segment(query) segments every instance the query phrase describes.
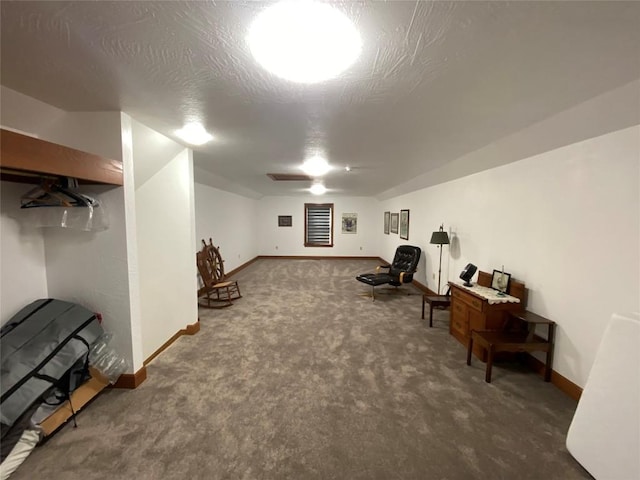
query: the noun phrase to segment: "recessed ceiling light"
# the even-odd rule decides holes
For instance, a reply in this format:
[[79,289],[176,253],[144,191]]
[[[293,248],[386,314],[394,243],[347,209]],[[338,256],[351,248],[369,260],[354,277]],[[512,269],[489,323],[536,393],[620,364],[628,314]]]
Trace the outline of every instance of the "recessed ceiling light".
[[314,157],[307,159],[303,164],[301,168],[305,173],[309,175],[314,177],[321,176],[327,173],[332,168],[324,158],[318,156],[314,156]]
[[265,69],[282,78],[299,83],[315,83],[337,76],[352,64],[359,55],[362,46],[360,37],[352,22],[338,10],[327,4],[308,0],[294,0],[281,2],[267,8],[259,14],[251,26],[247,38],[251,52],[256,59]]
[[315,183],[309,189],[312,194],[316,195],[320,195],[324,194],[327,190],[323,184],[319,183]]
[[176,135],[186,142],[193,145],[201,145],[213,139],[212,135],[208,133],[200,123],[191,123],[186,125],[182,129],[175,131]]
[[349,166],[345,166],[345,170],[346,172],[350,172],[351,171],[351,167]]

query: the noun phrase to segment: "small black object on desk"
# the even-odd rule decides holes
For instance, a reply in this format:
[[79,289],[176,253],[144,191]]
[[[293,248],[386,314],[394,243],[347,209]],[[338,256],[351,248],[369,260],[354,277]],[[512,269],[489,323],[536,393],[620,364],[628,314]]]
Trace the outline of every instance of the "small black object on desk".
[[464,286],[469,287],[473,286],[472,285],[470,281],[472,277],[473,277],[477,270],[476,266],[470,263],[466,265],[466,266],[463,270],[460,275],[460,279],[464,280]]

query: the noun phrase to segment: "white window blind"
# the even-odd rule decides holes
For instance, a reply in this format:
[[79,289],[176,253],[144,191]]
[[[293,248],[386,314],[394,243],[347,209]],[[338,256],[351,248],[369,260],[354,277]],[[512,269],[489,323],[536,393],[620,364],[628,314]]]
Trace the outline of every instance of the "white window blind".
[[333,246],[333,204],[305,204],[305,246]]

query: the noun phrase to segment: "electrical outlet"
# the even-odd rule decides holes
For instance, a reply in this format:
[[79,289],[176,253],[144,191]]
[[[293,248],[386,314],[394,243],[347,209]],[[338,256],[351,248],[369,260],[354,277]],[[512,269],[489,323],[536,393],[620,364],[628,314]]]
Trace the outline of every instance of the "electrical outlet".
[[276,244],[275,249],[278,250],[278,246]]
[[362,245],[361,247],[360,245],[360,251],[364,250],[363,249]]

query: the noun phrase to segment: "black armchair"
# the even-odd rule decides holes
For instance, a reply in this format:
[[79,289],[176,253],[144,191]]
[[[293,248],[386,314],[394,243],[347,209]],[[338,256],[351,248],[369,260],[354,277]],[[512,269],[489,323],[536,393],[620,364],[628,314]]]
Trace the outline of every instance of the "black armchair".
[[[374,289],[377,285],[389,284],[397,287],[404,283],[412,283],[413,275],[416,272],[421,253],[420,247],[408,245],[401,245],[396,250],[393,261],[391,265],[382,265],[376,268],[376,273],[371,273],[361,274],[356,277],[356,280],[372,286],[371,295],[373,300],[375,300]],[[388,269],[387,273],[380,273],[380,269]]]

